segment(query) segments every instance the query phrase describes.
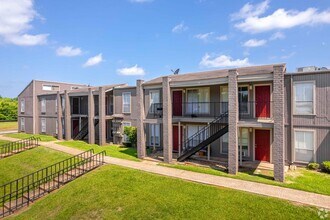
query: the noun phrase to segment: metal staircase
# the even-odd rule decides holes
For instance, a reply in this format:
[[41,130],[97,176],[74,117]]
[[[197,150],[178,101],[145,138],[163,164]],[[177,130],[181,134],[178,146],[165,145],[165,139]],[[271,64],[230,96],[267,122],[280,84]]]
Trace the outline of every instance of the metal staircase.
[[[84,124],[82,128],[79,132],[73,139],[76,140],[82,140],[87,136],[88,132],[88,122]],[[99,122],[99,120],[95,120],[94,125],[95,127]]]
[[185,160],[215,141],[216,140],[228,132],[228,112],[224,113],[218,117],[208,125],[190,137],[185,140],[183,144],[183,152],[181,156],[179,156],[177,160],[181,162]]

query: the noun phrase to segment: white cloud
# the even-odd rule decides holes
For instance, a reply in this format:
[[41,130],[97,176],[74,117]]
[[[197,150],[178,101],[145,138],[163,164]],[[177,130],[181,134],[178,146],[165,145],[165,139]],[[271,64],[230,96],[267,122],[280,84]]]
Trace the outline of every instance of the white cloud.
[[207,53],[202,57],[201,63],[200,61],[200,66],[211,68],[228,67],[236,67],[247,66],[251,65],[249,62],[248,58],[240,59],[233,60],[232,57],[225,55],[216,56],[212,56]]
[[151,2],[154,0],[130,0],[131,2],[136,3],[144,3]]
[[265,1],[255,5],[253,5],[249,3],[245,4],[240,10],[240,11],[231,15],[232,20],[238,20],[247,18],[251,17],[255,17],[260,15],[266,12],[266,11],[269,7],[269,0],[267,0]]
[[57,48],[56,53],[59,56],[64,56],[69,57],[78,56],[82,54],[82,50],[79,48],[74,48],[71,46],[63,46],[65,47],[61,47]]
[[185,26],[184,22],[181,22],[181,23],[173,27],[172,30],[173,33],[180,33],[185,31],[189,28],[186,26]]
[[33,0],[1,0],[0,9],[0,38],[3,42],[17,45],[22,46],[31,46],[45,44],[47,43],[48,34],[40,34],[32,35],[27,32],[32,28],[31,22],[36,18],[40,17],[34,9]]
[[[309,8],[303,11],[293,10],[287,10],[282,8],[278,9],[274,12],[268,16],[260,17],[266,10],[268,6],[268,1],[263,2],[267,7],[261,7],[258,5],[252,5],[248,3],[248,6],[245,5],[235,17],[237,21],[238,18],[243,20],[234,26],[244,32],[257,33],[269,31],[273,30],[288,29],[298,26],[312,25],[321,24],[330,24],[330,9],[324,11],[320,11],[315,8]],[[247,9],[242,10],[245,6]]]
[[281,32],[277,32],[273,34],[270,38],[270,40],[284,39],[285,37],[285,35]]
[[83,65],[83,67],[87,67],[94,66],[100,64],[103,60],[102,53],[101,53],[97,55],[88,59]]
[[198,34],[194,36],[194,37],[201,40],[205,41],[209,40],[209,39],[213,34],[213,32],[208,32],[210,33]]
[[226,35],[222,35],[215,38],[220,41],[224,41],[228,40],[228,36]]
[[259,40],[255,39],[251,39],[247,41],[242,45],[245,47],[257,47],[265,45],[267,42],[266,40]]
[[117,73],[121,75],[131,76],[140,75],[145,75],[145,71],[144,69],[140,67],[139,68],[137,64],[131,67],[129,67],[118,69],[117,68]]
[[288,59],[292,57],[296,54],[296,52],[292,52],[286,55],[281,56],[281,59]]

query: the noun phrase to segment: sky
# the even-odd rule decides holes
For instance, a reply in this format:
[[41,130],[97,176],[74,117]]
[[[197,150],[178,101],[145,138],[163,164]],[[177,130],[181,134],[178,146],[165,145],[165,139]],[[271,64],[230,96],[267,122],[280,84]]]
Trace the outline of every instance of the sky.
[[0,0],[0,95],[6,97],[16,97],[32,79],[79,83],[97,86],[118,83],[127,83],[134,86],[137,79],[148,80],[163,75],[172,74],[171,70],[179,68],[181,73],[276,63],[286,63],[288,72],[295,71],[297,67],[308,66],[330,67],[330,0],[292,0],[288,1],[262,0],[241,1],[215,0],[72,0]]

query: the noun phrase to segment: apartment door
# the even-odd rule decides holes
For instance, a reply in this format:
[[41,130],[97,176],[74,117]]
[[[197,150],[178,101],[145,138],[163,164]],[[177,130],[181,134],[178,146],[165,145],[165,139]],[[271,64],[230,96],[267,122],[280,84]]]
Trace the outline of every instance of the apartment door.
[[266,86],[256,86],[255,89],[255,99],[256,101],[255,106],[255,110],[256,118],[269,118],[270,116],[270,86],[268,85],[264,85]]
[[182,116],[182,90],[177,90],[179,91],[173,91],[173,116]]
[[182,143],[183,137],[183,128],[184,127],[180,126],[180,140],[179,138],[179,126],[173,126],[173,130],[172,128],[173,134],[173,151],[178,152],[179,150],[179,144],[181,140]]
[[256,129],[255,132],[255,159],[261,161],[266,161],[270,162],[270,130],[260,130]]

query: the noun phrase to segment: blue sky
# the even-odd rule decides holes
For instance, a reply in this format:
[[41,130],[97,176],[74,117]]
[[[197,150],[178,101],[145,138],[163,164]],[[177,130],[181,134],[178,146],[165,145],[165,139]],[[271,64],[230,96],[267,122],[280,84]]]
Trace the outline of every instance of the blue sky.
[[126,82],[133,86],[136,79],[149,79],[162,75],[171,73],[171,69],[181,68],[181,73],[241,66],[286,62],[288,71],[294,71],[296,67],[312,65],[330,67],[330,1],[322,0],[259,1],[191,0],[170,1],[166,0],[74,0],[70,1],[58,0],[54,1],[44,0],[0,0],[0,96],[14,97],[33,79],[39,79],[100,85]]

